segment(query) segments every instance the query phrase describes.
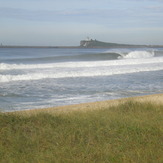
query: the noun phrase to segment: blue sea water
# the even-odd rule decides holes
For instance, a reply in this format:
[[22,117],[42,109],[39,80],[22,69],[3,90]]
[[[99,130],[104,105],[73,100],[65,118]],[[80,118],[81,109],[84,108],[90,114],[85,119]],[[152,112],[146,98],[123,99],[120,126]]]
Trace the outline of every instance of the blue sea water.
[[4,111],[11,111],[29,109],[66,105],[79,103],[90,102],[113,99],[150,94],[163,93],[163,48],[120,49],[106,49],[62,48],[0,48],[0,108]]

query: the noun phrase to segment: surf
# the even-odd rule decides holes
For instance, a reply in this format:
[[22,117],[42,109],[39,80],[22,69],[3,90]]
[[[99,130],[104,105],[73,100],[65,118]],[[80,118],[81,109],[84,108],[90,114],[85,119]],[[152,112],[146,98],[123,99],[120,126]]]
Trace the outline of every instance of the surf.
[[126,55],[122,55],[123,58],[126,59],[138,59],[147,58],[151,58],[155,56],[155,55],[154,51],[149,52],[151,51],[132,51],[130,52]]
[[[154,57],[154,54],[149,52],[140,52],[134,51],[136,52],[131,52],[127,54],[121,54],[121,58],[120,58],[116,60],[92,61],[74,61],[68,62],[70,61],[64,62],[52,63],[34,64],[14,64],[4,63],[0,63],[0,72],[3,71],[18,70],[22,70],[39,69],[44,69],[63,68],[70,68],[95,67],[102,67],[110,65],[110,66],[123,65],[129,65],[142,64],[161,63],[163,62],[163,57]],[[130,59],[131,60],[126,60],[126,59]],[[153,55],[153,59],[152,57]]]
[[132,61],[132,65],[130,62],[128,64],[124,62],[124,60],[120,61],[122,62],[109,62],[109,61],[104,63],[100,62],[95,63],[95,62],[84,65],[83,64],[82,62],[78,63],[75,63],[75,65],[72,65],[72,63],[68,63],[64,66],[62,63],[62,67],[49,68],[45,68],[40,71],[40,69],[31,69],[33,70],[28,69],[27,71],[16,72],[8,73],[0,75],[0,81],[1,83],[5,82],[20,81],[29,81],[36,80],[49,79],[70,78],[89,77],[108,76],[124,74],[141,72],[156,71],[163,70],[163,57],[161,61],[160,59],[160,62],[153,62],[151,63],[147,62],[143,64],[141,64],[137,62]]
[[[99,53],[94,53],[94,52],[87,54],[77,54],[74,58],[79,58],[76,60],[71,59],[66,62],[42,63],[38,63],[32,64],[33,63],[22,64],[0,63],[0,82],[24,81],[35,80],[49,79],[66,78],[87,77],[106,76],[121,74],[133,73],[145,71],[156,71],[163,70],[163,57],[155,57],[155,53],[153,50],[149,51],[145,50],[137,50],[123,49],[117,50],[112,49]],[[65,56],[68,57],[73,58],[71,54],[70,56]],[[103,60],[99,59],[103,57]],[[64,57],[63,55],[59,57]]]
[[89,49],[87,48],[79,49],[26,49],[0,49],[0,97],[1,107],[10,110],[19,110],[33,108],[38,108],[48,106],[52,106],[86,102],[93,99],[96,100],[100,100],[111,99],[150,93],[161,93],[162,88],[163,56],[163,48],[157,48],[153,49],[147,48],[128,48],[124,49],[120,48],[110,49]]

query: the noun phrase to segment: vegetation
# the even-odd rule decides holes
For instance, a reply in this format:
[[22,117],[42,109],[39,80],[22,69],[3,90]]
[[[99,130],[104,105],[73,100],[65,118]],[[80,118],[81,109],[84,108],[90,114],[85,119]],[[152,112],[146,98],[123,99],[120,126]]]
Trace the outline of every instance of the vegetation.
[[163,163],[163,157],[162,153],[163,149],[163,105],[159,105],[148,103],[141,103],[128,101],[123,104],[116,106],[99,110],[85,111],[87,112],[76,111],[66,114],[50,115],[48,112],[30,116],[12,114],[0,113],[0,163],[24,163],[28,162],[33,163],[47,163],[52,162],[61,163],[88,163],[92,162],[125,163],[131,162],[136,163]]

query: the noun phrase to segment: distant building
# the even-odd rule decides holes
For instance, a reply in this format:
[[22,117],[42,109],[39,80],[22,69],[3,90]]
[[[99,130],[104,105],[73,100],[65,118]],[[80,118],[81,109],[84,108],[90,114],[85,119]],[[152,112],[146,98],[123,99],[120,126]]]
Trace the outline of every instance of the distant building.
[[80,46],[83,47],[88,47],[95,41],[97,40],[90,39],[88,36],[86,39],[87,40],[81,40],[80,42]]

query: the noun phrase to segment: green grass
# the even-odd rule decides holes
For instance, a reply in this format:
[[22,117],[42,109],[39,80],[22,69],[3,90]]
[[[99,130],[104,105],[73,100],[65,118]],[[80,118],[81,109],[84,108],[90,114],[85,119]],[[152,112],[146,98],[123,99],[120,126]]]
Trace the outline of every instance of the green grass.
[[163,163],[163,157],[162,153],[163,149],[163,105],[156,105],[148,103],[142,103],[144,104],[129,101],[116,107],[104,108],[101,110],[96,110],[84,112],[73,112],[68,114],[52,115],[46,113],[30,116],[23,116],[11,114],[0,114],[0,162],[3,163],[68,163],[92,163],[90,162],[104,163]]

